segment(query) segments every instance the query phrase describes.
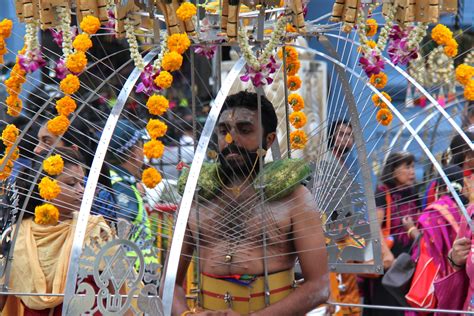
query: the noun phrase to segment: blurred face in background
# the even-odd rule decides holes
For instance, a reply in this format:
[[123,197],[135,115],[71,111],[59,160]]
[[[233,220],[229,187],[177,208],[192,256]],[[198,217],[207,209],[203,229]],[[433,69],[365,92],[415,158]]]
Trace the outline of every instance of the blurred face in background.
[[415,181],[415,169],[414,162],[412,162],[408,164],[407,163],[403,163],[394,169],[393,176],[397,186],[402,187],[406,187],[414,185]]
[[333,151],[337,153],[338,155],[342,155],[351,149],[354,143],[352,131],[352,128],[348,125],[344,124],[340,124],[337,128],[334,135],[334,144]]
[[465,158],[463,166],[465,170],[474,170],[474,152],[472,151],[468,151],[465,156]]
[[75,164],[66,164],[62,173],[55,178],[57,180],[61,190],[60,194],[50,202],[59,209],[60,216],[63,218],[71,218],[71,212],[79,212],[84,190],[84,179],[85,175],[82,167]]

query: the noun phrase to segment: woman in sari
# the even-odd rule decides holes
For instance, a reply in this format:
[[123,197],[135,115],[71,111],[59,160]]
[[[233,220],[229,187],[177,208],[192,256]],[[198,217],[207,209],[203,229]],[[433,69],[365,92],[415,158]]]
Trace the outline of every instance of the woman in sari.
[[[403,252],[408,252],[411,244],[410,240],[407,235],[407,232],[402,223],[402,218],[409,216],[416,218],[418,214],[418,198],[414,188],[415,179],[414,164],[414,156],[407,152],[396,152],[389,155],[382,171],[382,174],[380,179],[381,185],[377,187],[375,194],[376,207],[377,213],[385,243],[390,250],[386,249],[382,251],[390,253],[396,258]],[[364,304],[377,305],[400,306],[398,302],[382,285],[381,278],[374,278],[370,279],[366,279],[363,286],[364,298]],[[390,310],[364,309],[363,315],[404,315],[404,311]]]
[[[24,216],[19,226],[19,231],[15,245],[8,288],[10,292],[23,293],[35,293],[35,296],[19,296],[9,295],[6,299],[2,297],[2,305],[5,304],[2,311],[2,315],[26,315],[32,316],[61,315],[63,296],[37,295],[41,294],[64,294],[71,249],[73,241],[78,211],[79,211],[84,190],[84,171],[79,163],[83,159],[76,150],[61,148],[54,153],[60,155],[64,162],[64,169],[59,175],[50,177],[57,181],[61,190],[59,194],[48,202],[59,210],[59,220],[54,224],[38,224],[38,218],[34,219],[35,209],[45,202],[39,195],[38,181],[35,185],[24,211]],[[87,226],[85,243],[90,243],[92,239],[100,244],[104,244],[113,238],[112,232],[102,216],[90,215]],[[22,208],[35,175],[30,171],[39,169],[34,167],[30,169],[23,169],[18,176],[16,185],[20,199],[18,206]],[[87,282],[97,289],[94,282]]]

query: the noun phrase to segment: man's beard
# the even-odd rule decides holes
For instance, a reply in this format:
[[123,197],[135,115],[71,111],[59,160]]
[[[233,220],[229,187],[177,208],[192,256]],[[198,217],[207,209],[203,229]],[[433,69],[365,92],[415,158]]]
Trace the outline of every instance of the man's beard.
[[[258,173],[260,165],[258,159],[258,155],[257,150],[253,151],[250,151],[244,148],[236,146],[235,144],[232,144],[227,147],[218,155],[219,167],[219,172],[224,182],[229,183],[230,179],[252,176]],[[240,155],[240,159],[237,160],[225,158],[232,153]],[[265,144],[263,144],[263,148],[266,148]]]

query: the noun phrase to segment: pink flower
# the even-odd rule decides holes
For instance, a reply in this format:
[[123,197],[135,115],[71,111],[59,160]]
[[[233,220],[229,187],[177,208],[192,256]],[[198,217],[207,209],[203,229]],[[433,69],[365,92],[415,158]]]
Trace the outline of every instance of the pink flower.
[[147,95],[151,95],[153,92],[161,90],[160,89],[154,82],[154,79],[158,76],[159,72],[153,73],[153,69],[152,65],[148,65],[141,74],[140,76],[141,82],[137,85],[136,92],[139,93],[144,93]]
[[364,70],[366,74],[369,78],[374,74],[379,74],[384,68],[384,63],[380,56],[378,55],[376,51],[370,51],[372,52],[368,55],[370,56],[365,56],[365,55],[359,59],[359,62],[361,66]]
[[194,52],[199,55],[203,56],[209,60],[213,58],[217,50],[217,46],[215,45],[209,45],[211,46],[205,45],[196,45],[194,48]]
[[105,25],[106,30],[113,33],[115,37],[117,35],[115,31],[116,20],[114,12],[112,10],[108,10],[107,12],[108,16],[108,20]]
[[270,75],[276,72],[278,66],[273,56],[271,56],[268,63],[261,68],[260,70],[256,70],[250,66],[246,65],[246,73],[242,76],[240,78],[242,81],[247,82],[251,80],[254,86],[257,87],[262,86],[266,84],[272,84],[273,80]]
[[54,68],[55,75],[57,79],[61,80],[63,79],[70,73],[65,64],[65,63],[64,59],[59,59]]
[[42,56],[42,53],[39,47],[35,49],[31,51],[26,51],[25,55],[18,55],[20,68],[21,67],[26,73],[31,73],[35,71],[39,68],[43,67],[46,63]]
[[390,60],[396,65],[400,64],[407,65],[412,59],[416,59],[418,56],[417,48],[416,47],[408,51],[408,35],[410,31],[413,31],[413,27],[407,27],[404,31],[396,24],[391,30],[389,36],[390,41],[389,42],[387,50]]
[[[59,31],[55,29],[50,29],[53,40],[59,47],[62,47],[63,40],[63,36],[62,31]],[[72,28],[71,26],[72,40],[74,40],[78,33],[78,30],[76,26],[73,26]]]

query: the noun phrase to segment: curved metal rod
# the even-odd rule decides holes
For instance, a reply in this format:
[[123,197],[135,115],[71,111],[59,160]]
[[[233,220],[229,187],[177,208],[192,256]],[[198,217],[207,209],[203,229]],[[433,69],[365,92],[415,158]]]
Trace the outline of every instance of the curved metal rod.
[[[446,111],[443,108],[435,98],[421,85],[403,69],[393,64],[390,59],[382,55],[381,56],[388,65],[389,65],[399,73],[419,90],[436,108],[447,120],[454,129],[463,139],[470,147],[471,150],[474,150],[474,144],[465,133]],[[348,41],[356,45],[360,46],[359,42],[341,36],[327,33],[326,35],[332,37]]]
[[[371,236],[373,242],[374,264],[374,271],[369,271],[367,272],[383,273],[383,266],[379,235],[379,225],[377,219],[375,200],[372,181],[368,161],[367,153],[364,140],[363,139],[363,134],[356,103],[351,86],[344,70],[346,68],[338,63],[335,68],[340,80],[345,98],[348,108],[352,126],[356,150],[360,161],[361,174],[363,179],[363,185],[367,202],[367,207],[368,211]],[[335,59],[340,60],[340,57],[326,36],[322,35],[318,39],[319,41],[330,55]]]
[[[419,125],[415,130],[416,133],[418,134],[423,127],[434,117],[439,114],[441,113],[437,112],[432,112],[434,113],[430,113]],[[405,144],[403,148],[403,150],[407,150],[407,149],[414,139],[413,136],[410,136],[410,137]],[[458,102],[452,102],[452,103],[446,106],[445,108],[447,109],[451,107],[452,106],[459,105],[463,105],[462,103]]]
[[[95,192],[98,180],[108,147],[117,123],[124,106],[140,75],[141,71],[135,67],[133,71],[125,83],[109,116],[102,132],[88,177],[88,180],[85,188],[74,235],[73,244],[71,248],[69,267],[66,280],[65,293],[62,310],[63,314],[67,314],[69,304],[75,293],[77,276],[79,268],[79,261],[82,250],[86,229],[91,207],[95,197]],[[153,48],[144,58],[144,62],[147,64],[158,54],[159,48]]]
[[[376,88],[369,84],[364,80],[366,86],[379,96],[383,102],[387,104],[390,109],[397,117],[407,128],[412,135],[420,146],[431,162],[445,183],[448,189],[452,195],[458,206],[461,213],[465,218],[471,230],[474,231],[474,227],[472,224],[472,219],[468,214],[465,207],[460,198],[457,192],[456,192],[448,178],[444,172],[441,165],[439,163],[423,141],[410,124],[390,101]],[[344,64],[333,58],[332,57],[318,51],[311,49],[309,49],[317,55],[322,57],[339,66],[344,67]],[[360,75],[356,73],[353,69],[345,68],[345,70],[353,74],[358,80],[362,80]]]
[[[395,136],[392,139],[390,143],[387,151],[384,157],[383,163],[384,165],[386,161],[396,143],[402,134],[406,127],[404,124],[397,132]],[[422,114],[430,110],[434,107],[434,105],[430,103],[427,107],[423,108],[420,112],[417,113],[417,116]],[[445,107],[447,109],[454,105],[459,104],[458,102],[450,102],[452,103],[448,103]],[[420,124],[420,125],[424,126],[430,120],[426,117]],[[431,119],[434,115],[434,114],[438,114],[440,112],[433,112],[428,115]],[[411,117],[408,121],[410,124],[414,121],[415,117]],[[416,130],[418,134],[420,130],[419,125]],[[413,139],[413,137],[409,137],[411,138],[409,140],[410,144]]]
[[162,300],[164,308],[164,315],[171,315],[175,284],[177,275],[178,264],[180,259],[182,246],[189,216],[200,172],[206,153],[210,139],[212,135],[223,104],[234,82],[245,65],[245,60],[241,57],[234,65],[228,74],[215,99],[203,129],[194,157],[184,191],[175,226],[169,256],[167,260],[165,272],[164,289]]

